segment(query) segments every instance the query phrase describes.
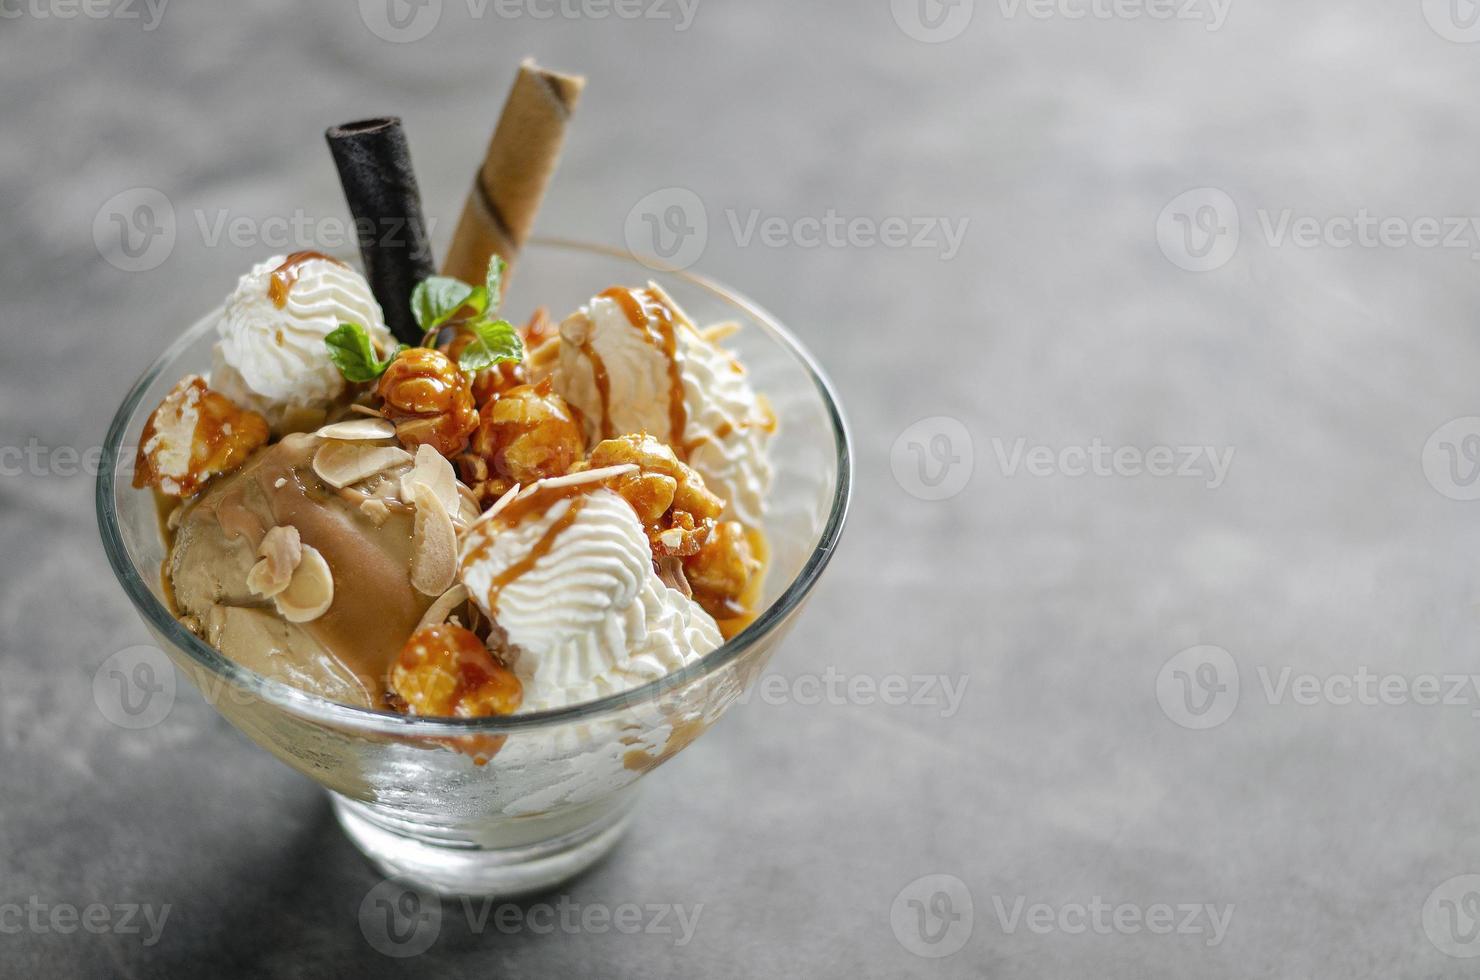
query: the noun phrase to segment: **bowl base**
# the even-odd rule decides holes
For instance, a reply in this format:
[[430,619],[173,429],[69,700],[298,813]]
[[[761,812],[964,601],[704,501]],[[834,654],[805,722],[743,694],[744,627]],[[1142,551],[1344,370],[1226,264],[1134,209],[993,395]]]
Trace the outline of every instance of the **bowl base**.
[[633,793],[593,823],[572,832],[525,847],[488,848],[440,842],[394,830],[377,820],[367,805],[330,793],[336,818],[348,837],[383,875],[412,882],[443,897],[478,896],[509,898],[545,890],[566,881],[592,866],[614,848],[632,820],[636,797]]

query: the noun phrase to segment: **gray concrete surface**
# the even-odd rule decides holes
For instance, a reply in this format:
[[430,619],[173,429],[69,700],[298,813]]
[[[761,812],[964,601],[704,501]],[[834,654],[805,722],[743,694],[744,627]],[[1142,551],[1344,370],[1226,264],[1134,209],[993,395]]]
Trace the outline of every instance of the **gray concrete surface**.
[[[71,6],[63,0],[0,4],[0,215],[3,219],[0,382],[0,973],[9,976],[932,976],[1178,978],[1474,976],[1480,908],[1479,722],[1480,503],[1463,419],[1480,414],[1479,119],[1472,104],[1480,67],[1465,6],[1433,2],[969,2],[948,8],[897,3],[662,3],[671,19],[596,19],[597,4],[431,2],[398,33],[374,3],[287,3]],[[92,675],[113,652],[148,639],[101,560],[89,479],[67,451],[96,446],[121,393],[179,328],[227,289],[283,218],[339,218],[343,206],[320,132],[329,123],[392,111],[406,118],[439,245],[444,243],[516,60],[527,53],[592,77],[541,231],[620,244],[633,206],[662,188],[692,189],[710,217],[700,269],[740,286],[794,325],[838,383],[858,441],[858,493],[849,535],[807,614],[773,665],[782,696],[753,700],[654,778],[634,831],[616,855],[560,893],[523,905],[497,920],[448,905],[430,950],[398,961],[368,942],[358,910],[378,878],[338,832],[321,791],[254,748],[186,687],[163,723],[137,733],[114,726],[93,700]],[[161,191],[175,213],[173,246],[129,260],[110,214],[132,218],[141,186]],[[967,225],[960,246],[888,247],[864,235],[893,218]],[[562,907],[643,907],[639,933],[559,924]],[[807,244],[828,211],[857,220],[851,242]],[[867,704],[861,686],[905,677],[913,704]],[[699,915],[687,943],[654,920],[649,904]],[[1211,446],[1187,477],[1138,472],[1167,462]],[[744,235],[752,214],[783,219],[770,237]],[[246,219],[237,243],[213,235],[220,216]],[[921,679],[965,685],[955,709]],[[157,932],[129,903],[167,917]]]

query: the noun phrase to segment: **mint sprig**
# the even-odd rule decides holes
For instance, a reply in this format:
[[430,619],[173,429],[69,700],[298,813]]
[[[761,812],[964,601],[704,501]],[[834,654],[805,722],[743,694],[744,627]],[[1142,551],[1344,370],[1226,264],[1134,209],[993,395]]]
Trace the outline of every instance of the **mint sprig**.
[[515,327],[509,322],[501,319],[492,321],[482,319],[466,326],[475,335],[473,340],[464,348],[459,357],[459,366],[464,372],[475,373],[490,368],[502,362],[522,360],[523,354],[523,343]]
[[414,288],[411,298],[413,316],[424,333],[430,333],[440,328],[466,307],[471,309],[474,316],[480,316],[489,309],[489,290],[485,287],[474,287],[455,278],[443,276],[430,276]]
[[[507,320],[493,318],[501,303],[507,263],[496,254],[490,262],[483,285],[474,286],[448,276],[430,276],[414,288],[410,302],[413,316],[423,332],[422,347],[435,347],[439,331],[445,326],[454,325],[472,335],[472,339],[458,356],[460,370],[474,374],[505,362],[522,360],[524,351],[523,341],[516,328]],[[367,330],[359,324],[343,323],[324,339],[331,359],[346,379],[352,382],[365,382],[377,380],[406,345],[400,345],[383,361],[378,359]]]
[[472,340],[459,354],[459,366],[464,372],[475,374],[504,362],[522,360],[523,342],[515,327],[506,320],[493,318],[502,303],[503,283],[508,265],[502,257],[493,255],[483,285],[475,287],[448,277],[432,277],[421,284],[413,294],[413,312],[429,335],[454,318],[462,310],[471,309],[471,315],[465,314],[458,327],[472,334]]
[[346,379],[352,382],[367,382],[377,380],[386,370],[404,345],[400,345],[383,361],[378,359],[367,331],[360,324],[342,323],[324,338],[330,358]]

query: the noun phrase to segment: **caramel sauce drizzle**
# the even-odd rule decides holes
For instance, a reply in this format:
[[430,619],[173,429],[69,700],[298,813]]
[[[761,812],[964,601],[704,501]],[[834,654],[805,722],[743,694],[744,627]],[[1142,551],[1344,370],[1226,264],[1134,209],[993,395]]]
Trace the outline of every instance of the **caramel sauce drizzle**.
[[526,497],[514,500],[492,520],[508,529],[516,526],[528,515],[537,510],[543,515],[560,500],[574,498],[564,513],[551,524],[525,556],[502,571],[490,584],[487,600],[487,609],[492,613],[496,612],[499,597],[507,586],[531,570],[539,560],[549,553],[559,535],[572,526],[585,501],[585,492],[598,484],[589,483],[540,489]]
[[[650,290],[636,290],[616,286],[598,295],[613,301],[621,307],[632,326],[642,331],[649,343],[663,354],[667,361],[670,390],[669,397],[670,444],[679,454],[686,453],[683,437],[688,424],[681,369],[677,351],[676,327],[673,311]],[[604,432],[604,438],[612,438]]]
[[289,254],[282,264],[272,272],[268,290],[268,296],[276,307],[282,310],[286,305],[289,292],[298,278],[301,266],[311,260],[322,259],[338,265],[345,264],[330,256],[313,250],[305,250]]

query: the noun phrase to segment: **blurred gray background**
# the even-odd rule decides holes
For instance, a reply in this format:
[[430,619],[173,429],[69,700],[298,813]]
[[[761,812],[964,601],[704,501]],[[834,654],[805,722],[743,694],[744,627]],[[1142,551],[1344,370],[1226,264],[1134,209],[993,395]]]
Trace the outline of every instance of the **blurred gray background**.
[[[1181,978],[1473,976],[1480,948],[1480,769],[1480,643],[1480,408],[1479,119],[1480,11],[1462,1],[868,0],[846,3],[542,0],[207,4],[6,0],[0,4],[0,209],[6,246],[0,269],[0,652],[0,973],[12,976],[932,976]],[[738,286],[789,323],[832,375],[854,427],[858,485],[849,532],[812,605],[771,667],[781,696],[753,699],[653,778],[632,833],[613,857],[560,892],[522,904],[507,932],[449,904],[431,950],[404,961],[367,942],[358,911],[378,877],[338,832],[322,791],[248,743],[184,683],[168,718],[143,732],[117,728],[94,701],[92,676],[113,652],[148,640],[100,554],[85,456],[138,372],[300,217],[287,245],[314,246],[345,210],[321,133],[327,124],[389,112],[405,117],[438,245],[444,247],[519,57],[590,75],[540,231],[619,245],[654,191],[691,190],[709,220],[695,268]],[[547,907],[677,906],[693,920],[691,933],[540,927]],[[909,703],[888,705],[858,693],[896,677]],[[829,213],[851,222],[837,241],[812,238]],[[66,917],[97,903],[96,932]],[[167,920],[120,921],[128,903]]]

